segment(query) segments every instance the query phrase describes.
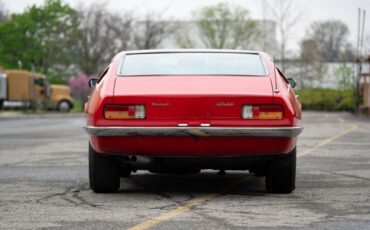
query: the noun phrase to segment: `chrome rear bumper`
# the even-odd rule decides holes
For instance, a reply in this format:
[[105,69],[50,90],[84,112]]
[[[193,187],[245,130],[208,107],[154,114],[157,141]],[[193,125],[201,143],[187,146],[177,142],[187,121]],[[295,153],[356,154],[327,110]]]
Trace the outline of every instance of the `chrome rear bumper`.
[[115,127],[117,126],[109,127],[85,126],[84,128],[89,135],[94,136],[205,136],[228,137],[296,137],[303,131],[303,127]]

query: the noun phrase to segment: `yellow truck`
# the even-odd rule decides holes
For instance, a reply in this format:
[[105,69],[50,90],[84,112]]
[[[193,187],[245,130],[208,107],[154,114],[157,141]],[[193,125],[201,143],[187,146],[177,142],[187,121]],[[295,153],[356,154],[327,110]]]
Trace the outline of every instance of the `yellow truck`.
[[69,95],[71,95],[71,91],[69,86],[63,85],[51,84],[51,96],[49,102],[49,109],[56,110],[62,112],[69,112],[73,107],[74,106],[72,97]]
[[26,108],[35,108],[50,109],[67,112],[73,107],[73,101],[70,95],[70,91],[68,86],[54,85],[50,85],[50,84],[45,76],[41,74],[24,70],[4,70],[0,75],[0,108],[17,108],[21,107]]

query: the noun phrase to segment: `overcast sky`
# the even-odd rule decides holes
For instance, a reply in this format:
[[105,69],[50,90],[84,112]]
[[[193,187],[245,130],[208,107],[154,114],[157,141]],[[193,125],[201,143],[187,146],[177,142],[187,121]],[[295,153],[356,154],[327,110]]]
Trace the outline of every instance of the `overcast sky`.
[[[306,30],[311,22],[321,20],[334,19],[338,19],[344,22],[349,26],[351,35],[350,38],[352,44],[356,46],[357,30],[357,11],[359,7],[367,11],[366,26],[365,34],[368,36],[367,43],[370,43],[370,0],[294,0],[296,7],[303,15],[302,19],[295,29],[296,33],[292,37],[292,43],[297,44],[300,39],[304,36]],[[151,11],[162,12],[164,18],[185,20],[190,19],[191,11],[203,6],[215,4],[219,2],[227,2],[248,8],[253,19],[263,19],[263,13],[262,0],[229,0],[225,1],[219,0],[105,0],[108,9],[117,12],[128,10],[135,11],[139,16]],[[21,12],[27,7],[33,4],[42,5],[45,0],[0,0],[10,12]],[[63,0],[72,6],[77,8],[83,1],[83,5],[87,5],[97,1],[93,0]],[[292,46],[290,48],[297,48]]]

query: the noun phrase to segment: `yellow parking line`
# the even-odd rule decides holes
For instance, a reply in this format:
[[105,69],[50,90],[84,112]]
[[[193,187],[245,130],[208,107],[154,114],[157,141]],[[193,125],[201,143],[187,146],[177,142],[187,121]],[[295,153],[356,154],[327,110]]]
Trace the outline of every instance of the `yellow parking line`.
[[[347,123],[350,127],[342,132],[329,138],[324,140],[320,142],[316,145],[311,148],[299,153],[298,156],[301,157],[307,155],[321,147],[326,145],[343,136],[357,129],[358,128],[357,125],[351,123]],[[338,119],[340,123],[344,123],[346,122],[342,119]]]
[[208,194],[191,200],[187,203],[175,209],[165,213],[146,221],[132,227],[127,230],[142,230],[147,229],[159,223],[170,219],[189,210],[190,209],[195,206],[197,206],[207,201],[216,196],[218,195],[213,193],[212,194]]
[[[173,210],[167,212],[148,220],[138,224],[128,229],[129,230],[144,230],[149,228],[162,222],[166,221],[187,211],[196,206],[198,206],[213,198],[219,194],[211,193],[191,200],[185,204],[180,206]],[[299,154],[298,153],[298,157],[305,156],[321,147],[326,145],[343,136],[357,129],[357,126],[351,123],[347,123],[351,126],[344,131],[327,139],[324,140],[311,148],[304,151]],[[341,124],[346,122],[342,119],[337,119]],[[242,181],[238,181],[231,186],[232,187],[244,180],[240,180]]]

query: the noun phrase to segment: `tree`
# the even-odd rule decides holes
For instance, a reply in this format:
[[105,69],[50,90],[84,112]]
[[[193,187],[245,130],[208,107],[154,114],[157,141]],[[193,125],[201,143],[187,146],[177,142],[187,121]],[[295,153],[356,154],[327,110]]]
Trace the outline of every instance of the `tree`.
[[[89,94],[91,93],[91,89],[88,85],[88,83],[91,78],[92,77],[84,74],[80,74],[82,75],[75,76],[70,78],[69,81],[69,85],[71,89],[71,93],[74,98],[80,101],[82,105],[86,102],[87,99]],[[83,110],[83,105],[82,108]]]
[[141,21],[136,21],[134,26],[135,30],[132,31],[135,47],[137,49],[153,49],[158,48],[163,40],[170,32],[169,23],[163,20],[160,20],[160,16],[156,14],[152,13],[146,13],[145,20]]
[[182,21],[176,21],[174,24],[174,28],[178,28],[174,30],[174,36],[176,44],[182,48],[196,48],[194,36],[190,36],[189,34],[193,34],[192,31],[192,24]]
[[[194,21],[203,46],[207,48],[214,48],[247,49],[254,45],[253,39],[258,33],[258,31],[255,22],[250,19],[248,10],[239,6],[232,6],[226,3],[220,3],[213,6],[207,6],[197,11],[193,12]],[[186,27],[182,27],[179,35],[177,35],[177,43],[181,46],[187,46],[196,44],[196,41],[190,37],[190,32]]]
[[2,1],[0,1],[0,24],[2,21],[6,21],[8,18],[8,12],[5,7]]
[[335,75],[339,78],[338,85],[338,89],[341,91],[350,90],[354,90],[356,85],[356,82],[354,74],[353,69],[349,67],[346,63],[347,62],[341,62],[338,68],[336,68],[335,73]]
[[78,34],[75,38],[75,44],[73,49],[75,62],[80,72],[90,75],[96,74],[103,69],[105,65],[108,65],[113,56],[112,55],[120,51],[129,49],[132,46],[131,41],[131,32],[132,18],[130,14],[118,15],[112,13],[106,10],[102,4],[93,4],[87,8],[82,8],[78,10],[78,16],[80,24],[78,30]]
[[13,14],[9,20],[0,24],[0,62],[7,68],[22,68],[36,71],[48,74],[54,74],[65,75],[66,69],[71,63],[71,57],[70,48],[72,44],[72,38],[77,26],[76,14],[72,8],[58,0],[46,0],[44,5],[39,7],[34,5],[29,8],[24,12],[20,14]]
[[311,24],[309,32],[307,37],[316,43],[318,53],[324,58],[325,61],[338,61],[340,58],[343,51],[343,54],[347,48],[348,51],[348,42],[349,30],[347,25],[342,22],[338,20],[329,20],[327,21],[315,22]]
[[267,2],[266,6],[268,15],[270,18],[276,22],[277,29],[279,36],[279,43],[280,49],[279,51],[280,55],[281,67],[284,72],[286,68],[286,63],[287,45],[291,37],[292,33],[294,29],[297,25],[301,17],[302,13],[297,8],[294,4],[294,0],[273,0],[273,2]]
[[317,46],[316,42],[312,40],[306,39],[301,42],[300,65],[300,71],[298,80],[302,88],[309,87],[313,87],[315,82],[316,81],[320,81],[323,77],[326,71],[326,66],[323,58],[318,51],[319,47]]

